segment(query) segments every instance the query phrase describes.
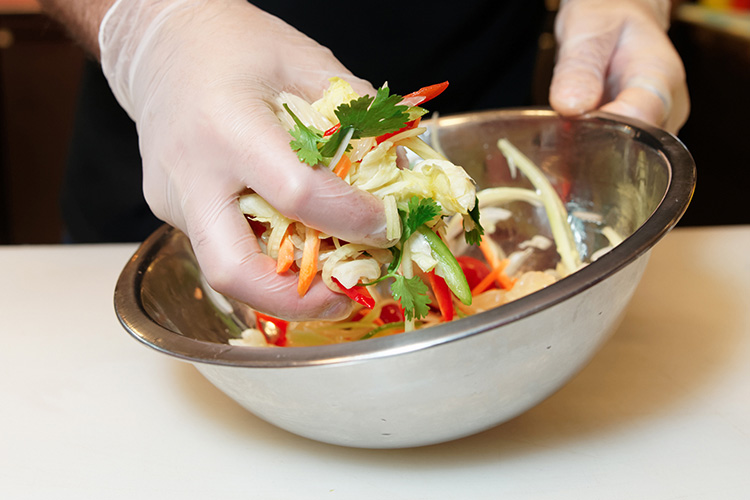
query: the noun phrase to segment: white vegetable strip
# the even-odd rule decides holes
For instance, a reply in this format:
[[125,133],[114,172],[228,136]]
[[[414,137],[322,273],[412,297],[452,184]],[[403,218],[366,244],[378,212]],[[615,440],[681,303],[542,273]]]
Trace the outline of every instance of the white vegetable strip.
[[229,339],[228,342],[231,345],[257,347],[276,347],[272,344],[269,344],[264,334],[259,330],[255,328],[248,328],[241,333],[241,338],[235,339]]
[[604,226],[601,230],[601,232],[607,239],[612,247],[614,247],[622,243],[623,239],[611,226]]
[[399,217],[397,204],[394,195],[386,195],[383,199],[386,218],[386,236],[389,242],[400,240],[402,230],[400,217]]
[[274,259],[278,258],[279,249],[283,238],[290,224],[286,221],[283,220],[272,226],[271,232],[267,243],[268,251],[268,255]]
[[360,281],[367,282],[375,281],[380,275],[380,265],[374,258],[357,258],[359,259],[340,262],[335,266],[332,273],[332,277],[336,278],[345,288],[349,289],[357,285]]
[[292,111],[299,119],[304,124],[309,127],[311,126],[321,131],[329,129],[334,124],[330,120],[313,108],[313,106],[302,98],[294,94],[283,92],[278,96],[278,102],[280,110],[277,114],[280,120],[287,130],[293,129],[295,125],[293,120],[289,114],[284,110],[282,104],[286,103]]
[[409,252],[412,262],[418,266],[423,272],[428,272],[437,266],[438,262],[434,257],[430,245],[424,236],[416,232],[405,244],[405,246],[409,246]]
[[409,149],[424,159],[432,159],[447,160],[443,155],[439,153],[418,137],[410,137],[399,142],[399,144]]
[[364,156],[372,149],[376,146],[376,138],[372,137],[365,138],[350,141],[353,147],[352,151],[350,153],[350,160],[354,163],[361,161]]
[[508,258],[508,263],[503,271],[509,276],[513,276],[519,271],[521,267],[528,259],[533,253],[533,250],[529,248],[517,251],[512,253]]
[[549,219],[550,227],[558,249],[567,275],[580,268],[580,258],[577,251],[571,229],[567,221],[567,212],[560,198],[549,181],[533,162],[506,139],[499,139],[498,147],[506,157],[512,158],[517,168],[521,170],[534,186],[540,195]]
[[416,127],[414,128],[408,129],[395,135],[388,138],[393,144],[400,145],[401,142],[406,140],[412,137],[420,135],[426,131],[426,128],[422,127]]
[[530,189],[514,187],[495,187],[493,188],[487,188],[477,192],[477,196],[479,203],[480,209],[486,206],[498,205],[516,201],[522,201],[539,206],[544,205],[540,194]]
[[273,258],[277,258],[280,244],[283,237],[292,220],[284,216],[256,193],[240,196],[239,201],[240,211],[261,222],[269,223],[272,229],[267,244],[267,254]]
[[336,152],[329,165],[331,169],[335,168],[345,152],[348,146],[352,136],[354,132],[354,128],[350,128],[345,135],[342,140]]
[[338,288],[331,279],[333,275],[336,266],[341,262],[357,258],[363,251],[367,250],[368,247],[364,245],[354,244],[346,244],[332,252],[328,257],[322,268],[322,279],[329,288],[333,290],[338,290]]
[[624,239],[610,226],[604,226],[601,230],[602,235],[606,237],[610,244],[606,247],[602,248],[598,250],[592,254],[590,259],[592,262],[598,260],[602,256],[610,251],[615,247],[621,243]]
[[541,250],[546,250],[551,247],[552,243],[547,237],[538,234],[533,236],[529,239],[522,242],[518,245],[518,249],[535,248]]

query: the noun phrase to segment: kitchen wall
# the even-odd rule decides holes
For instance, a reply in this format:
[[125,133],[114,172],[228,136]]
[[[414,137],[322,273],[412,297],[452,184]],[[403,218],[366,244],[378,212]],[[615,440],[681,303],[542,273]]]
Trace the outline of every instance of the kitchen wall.
[[692,104],[690,119],[680,133],[680,137],[694,156],[698,170],[696,192],[690,207],[682,221],[682,225],[750,224],[750,207],[747,202],[750,185],[750,147],[748,143],[750,108],[750,0],[709,0],[705,2],[725,9],[705,9],[698,5],[685,4],[679,9],[670,34],[685,63]]
[[58,198],[71,129],[80,72],[84,58],[83,52],[68,39],[64,30],[37,12],[36,4],[27,0],[11,1],[1,0],[0,8],[0,243],[56,243],[61,241],[62,227]]

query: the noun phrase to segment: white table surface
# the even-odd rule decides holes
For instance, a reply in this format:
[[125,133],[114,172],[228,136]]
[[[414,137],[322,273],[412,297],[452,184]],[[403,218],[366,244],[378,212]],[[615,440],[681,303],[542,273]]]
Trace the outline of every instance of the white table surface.
[[592,362],[557,394],[515,420],[475,436],[445,444],[406,450],[359,450],[326,445],[288,434],[256,418],[213,387],[189,364],[163,355],[136,342],[120,327],[112,308],[114,282],[136,245],[0,247],[0,499],[235,498],[272,499],[521,499],[750,499],[750,226],[738,227],[674,230],[657,247],[621,326]]

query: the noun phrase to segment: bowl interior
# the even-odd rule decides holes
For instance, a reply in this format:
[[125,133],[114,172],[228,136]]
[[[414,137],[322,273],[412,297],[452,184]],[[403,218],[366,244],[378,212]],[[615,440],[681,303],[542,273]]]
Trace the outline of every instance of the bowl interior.
[[[479,189],[498,186],[532,187],[523,175],[512,176],[507,160],[496,145],[499,138],[507,138],[543,171],[566,203],[581,255],[585,259],[607,243],[601,232],[602,227],[609,226],[624,238],[633,234],[655,211],[667,192],[671,177],[671,171],[659,144],[654,141],[644,141],[645,137],[639,129],[597,119],[564,120],[551,116],[549,112],[525,113],[506,120],[494,113],[443,118],[431,131],[431,137],[454,163],[463,166],[476,181]],[[544,209],[524,203],[515,203],[511,207],[514,214],[510,234],[498,239],[501,244],[512,247],[518,238],[539,233],[549,236]],[[513,231],[523,233],[514,238]]]
[[[479,189],[497,186],[530,187],[522,175],[513,176],[506,159],[496,145],[499,138],[507,138],[541,168],[564,199],[581,255],[587,258],[608,243],[600,228],[609,226],[625,240],[615,250],[571,276],[535,294],[489,312],[435,327],[426,335],[424,331],[343,345],[288,349],[272,355],[260,349],[231,347],[226,343],[252,321],[247,308],[217,296],[204,282],[188,240],[181,232],[165,226],[149,237],[126,267],[118,283],[115,300],[118,315],[125,328],[139,340],[159,350],[183,358],[210,363],[263,365],[336,362],[354,357],[423,348],[431,343],[448,341],[518,319],[560,301],[604,279],[651,248],[677,222],[687,207],[695,182],[694,163],[683,146],[668,133],[601,113],[577,119],[563,119],[547,109],[520,109],[467,114],[431,120],[426,138],[452,161],[464,167],[476,181]],[[537,233],[550,236],[543,209],[518,202],[511,207],[514,214],[512,222],[501,227],[494,237],[507,251]]]

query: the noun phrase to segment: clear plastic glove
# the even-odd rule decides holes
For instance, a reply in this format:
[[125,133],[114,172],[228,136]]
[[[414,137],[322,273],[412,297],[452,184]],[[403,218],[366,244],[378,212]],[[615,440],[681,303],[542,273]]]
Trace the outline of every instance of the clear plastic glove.
[[368,83],[354,78],[327,50],[278,19],[241,0],[120,0],[109,10],[100,27],[99,40],[103,70],[117,98],[137,124],[144,171],[144,195],[155,215],[187,233],[208,282],[216,289],[267,313],[290,319],[339,318],[348,313],[352,301],[329,290],[318,276],[304,298],[298,296],[296,276],[276,274],[274,261],[263,254],[238,205],[238,194],[249,187],[287,216],[347,241],[385,246],[385,214],[380,200],[343,182],[329,170],[302,165],[288,145],[291,138],[275,117],[271,104],[280,91],[292,91],[311,101],[321,97],[331,76],[344,76],[360,94],[374,92]]
[[550,102],[557,111],[565,115],[576,115],[596,109],[633,117],[676,133],[687,119],[689,112],[689,98],[682,61],[666,34],[669,23],[670,1],[663,0],[563,0],[556,21],[555,28],[559,49],[550,91]]

